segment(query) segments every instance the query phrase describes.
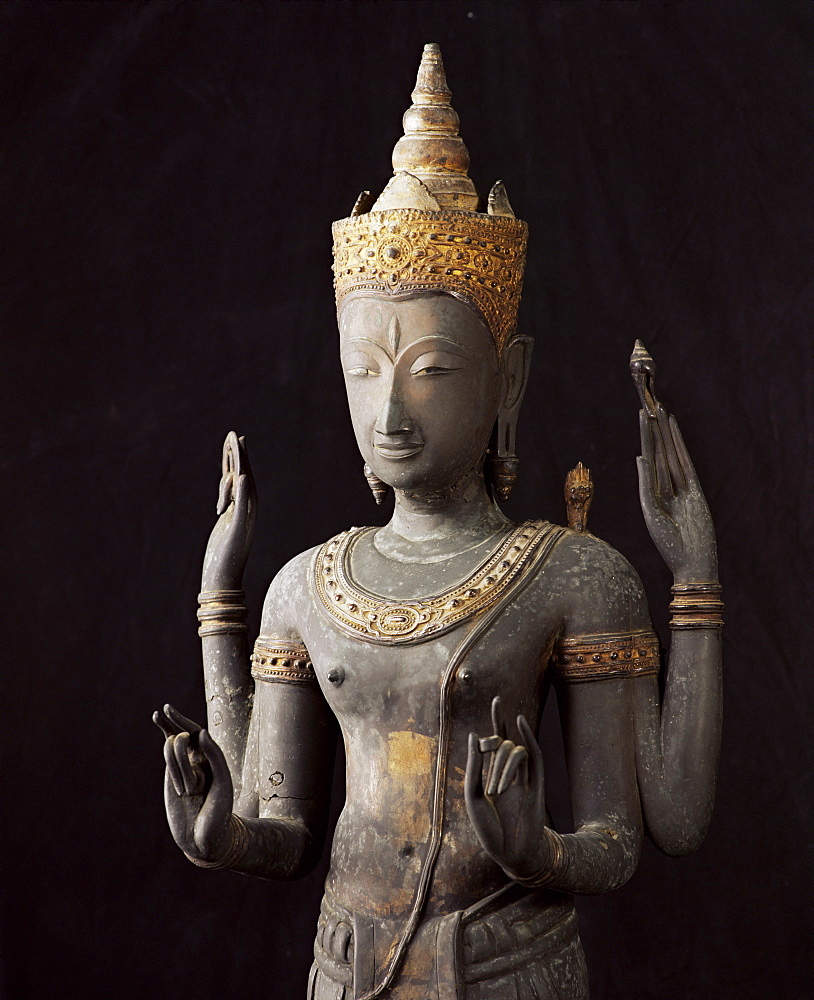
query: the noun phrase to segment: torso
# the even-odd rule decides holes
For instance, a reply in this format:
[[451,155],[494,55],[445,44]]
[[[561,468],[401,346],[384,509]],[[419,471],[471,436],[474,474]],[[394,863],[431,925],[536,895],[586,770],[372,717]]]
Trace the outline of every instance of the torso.
[[[315,585],[313,574],[332,567],[324,548],[311,558],[309,587],[300,587],[296,610],[297,627],[311,657],[322,692],[338,720],[344,739],[347,767],[347,800],[335,832],[327,889],[342,907],[398,920],[409,912],[431,835],[431,806],[438,749],[440,684],[450,657],[480,616],[448,619],[466,609],[443,610],[452,600],[476,601],[495,584],[486,584],[482,566],[492,550],[501,557],[487,576],[515,572],[513,560],[526,558],[525,547],[534,532],[526,530],[508,539],[515,544],[506,548],[503,535],[450,560],[408,570],[387,596],[396,604],[403,602],[406,611],[400,621],[397,608],[381,627],[391,635],[364,634],[359,607],[356,614],[331,615],[318,591],[330,599],[338,589]],[[463,792],[468,732],[491,735],[490,705],[494,696],[501,695],[504,718],[512,721],[521,712],[536,726],[542,711],[546,663],[564,618],[562,576],[546,564],[531,583],[500,615],[459,666],[451,688],[450,715],[452,721],[444,796],[444,835],[424,911],[426,917],[466,907],[506,883],[505,873],[483,852],[467,816]],[[358,581],[352,556],[345,560],[345,583],[357,588],[338,602],[353,606],[364,591],[383,590],[371,573]],[[415,628],[421,642],[398,632],[412,626],[416,596],[434,608],[429,633],[421,634],[421,622]],[[450,601],[434,602],[426,599],[451,590]],[[359,561],[376,568],[376,558]],[[322,572],[322,584],[336,576]],[[371,539],[362,532],[356,543]]]

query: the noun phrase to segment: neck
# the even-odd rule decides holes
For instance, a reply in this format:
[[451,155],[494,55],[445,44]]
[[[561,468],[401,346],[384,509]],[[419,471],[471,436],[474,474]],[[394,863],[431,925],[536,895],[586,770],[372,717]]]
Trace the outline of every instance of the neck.
[[413,561],[418,557],[454,556],[486,541],[497,533],[505,531],[510,523],[487,493],[481,469],[474,469],[451,487],[411,491],[396,490],[396,502],[393,516],[388,525],[377,533],[374,544],[381,553],[392,558]]

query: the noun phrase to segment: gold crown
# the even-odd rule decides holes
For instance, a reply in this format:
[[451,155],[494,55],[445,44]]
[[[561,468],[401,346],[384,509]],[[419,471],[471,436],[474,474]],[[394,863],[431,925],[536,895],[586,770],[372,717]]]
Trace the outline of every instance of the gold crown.
[[527,224],[515,218],[502,182],[496,182],[489,195],[486,213],[476,212],[480,199],[468,174],[469,154],[458,133],[459,119],[451,104],[438,45],[425,45],[411,107],[404,115],[404,136],[397,142],[393,155],[394,176],[375,202],[366,191],[359,197],[350,218],[333,223],[335,284],[337,309],[350,292],[397,295],[414,292],[446,292],[463,300],[481,316],[491,332],[500,353],[515,328],[521,292],[527,237]]

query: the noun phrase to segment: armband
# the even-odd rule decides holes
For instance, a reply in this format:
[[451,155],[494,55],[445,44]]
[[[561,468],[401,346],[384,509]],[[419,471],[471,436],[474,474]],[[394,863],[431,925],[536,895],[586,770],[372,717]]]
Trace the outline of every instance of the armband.
[[558,680],[572,683],[653,674],[657,674],[660,667],[659,639],[654,632],[644,631],[620,634],[588,635],[560,639],[555,645],[552,661]]
[[251,659],[251,674],[256,679],[297,684],[308,684],[316,682],[316,675],[306,647],[301,643],[267,637],[259,637],[255,643]]

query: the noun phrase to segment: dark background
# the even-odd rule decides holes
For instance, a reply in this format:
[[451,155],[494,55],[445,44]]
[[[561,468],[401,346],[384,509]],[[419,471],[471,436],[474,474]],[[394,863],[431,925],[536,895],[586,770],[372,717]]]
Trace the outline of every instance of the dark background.
[[[631,558],[643,577],[663,639],[670,580],[645,532],[636,497],[637,402],[626,364],[635,337],[642,337],[659,364],[659,394],[678,415],[716,519],[727,605],[725,729],[717,810],[708,841],[692,858],[671,861],[649,846],[627,887],[580,905],[596,1000],[811,998],[811,605],[812,312],[814,308],[814,13],[810,4],[450,3],[4,4],[0,8],[3,125],[2,242],[4,544],[3,717],[3,997],[12,998],[227,997],[263,1000],[303,996],[323,870],[296,884],[276,884],[194,869],[173,845],[163,816],[161,739],[149,716],[164,700],[204,717],[195,613],[200,558],[214,517],[222,436],[232,427],[247,436],[262,504],[248,579],[253,628],[268,579],[287,558],[348,526],[382,519],[367,491],[343,402],[331,291],[329,223],[348,214],[359,190],[383,188],[423,43],[440,41],[479,190],[501,177],[532,234],[520,329],[537,337],[535,368],[519,430],[523,477],[507,512],[561,519],[563,475],[581,458],[597,481],[591,528]],[[562,778],[552,729],[552,783]]]

